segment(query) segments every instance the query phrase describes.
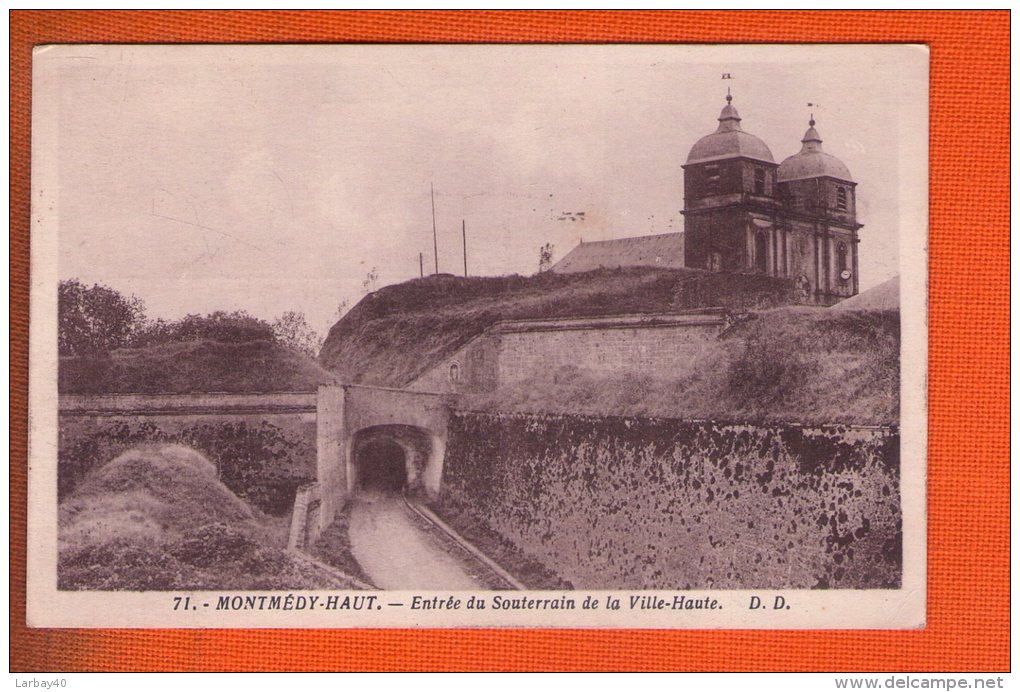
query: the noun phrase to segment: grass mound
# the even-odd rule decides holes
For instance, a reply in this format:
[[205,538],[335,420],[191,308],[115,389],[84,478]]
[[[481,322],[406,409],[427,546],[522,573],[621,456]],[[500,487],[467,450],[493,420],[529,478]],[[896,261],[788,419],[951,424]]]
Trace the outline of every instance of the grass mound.
[[237,342],[200,340],[157,344],[136,348],[122,348],[105,355],[61,357],[59,369],[59,389],[61,393],[157,393],[314,391],[318,385],[333,382],[334,376],[305,355],[274,341],[260,340]]
[[217,479],[214,465],[195,451],[177,444],[131,450],[91,472],[75,491],[59,505],[59,588],[69,590],[118,590],[350,588],[351,583],[304,561],[297,561],[285,551],[286,525],[264,517],[249,507]]
[[610,377],[577,368],[564,368],[550,376],[528,380],[483,393],[463,396],[461,406],[474,410],[569,413],[764,422],[888,424],[899,422],[899,312],[895,310],[834,311],[822,308],[790,307],[749,314],[674,372]]
[[762,276],[717,274],[693,270],[663,270],[647,268],[631,268],[572,274],[543,273],[535,276],[469,277],[435,276],[386,287],[366,297],[331,329],[320,354],[320,363],[345,382],[402,387],[487,328],[502,320],[680,312],[700,307],[717,306],[737,309],[790,304],[793,295],[789,281]]
[[212,522],[236,522],[250,520],[254,517],[253,510],[217,479],[215,465],[197,452],[180,444],[129,450],[89,474],[72,495],[61,507],[61,511],[73,517],[87,510],[86,515],[95,516],[104,513],[114,515],[124,510],[145,515],[148,520],[157,521],[163,529],[182,530],[194,525]]

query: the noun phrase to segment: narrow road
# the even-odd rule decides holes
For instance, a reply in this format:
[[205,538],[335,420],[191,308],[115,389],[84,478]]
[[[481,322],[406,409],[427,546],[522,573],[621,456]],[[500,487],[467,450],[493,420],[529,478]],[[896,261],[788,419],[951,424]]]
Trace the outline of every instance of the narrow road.
[[365,572],[379,588],[393,590],[477,590],[486,588],[473,578],[436,538],[423,528],[410,513],[399,494],[376,492],[364,492],[352,501],[349,520],[349,535],[352,554]]

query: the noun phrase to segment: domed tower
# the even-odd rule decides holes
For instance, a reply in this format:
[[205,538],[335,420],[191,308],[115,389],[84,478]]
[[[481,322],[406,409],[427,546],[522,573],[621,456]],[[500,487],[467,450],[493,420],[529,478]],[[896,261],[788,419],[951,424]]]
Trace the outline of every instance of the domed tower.
[[685,228],[684,232],[685,266],[716,271],[779,275],[778,248],[775,237],[775,225],[778,202],[776,195],[776,164],[768,147],[762,140],[742,130],[740,117],[728,92],[716,132],[699,139],[692,148],[683,167],[685,200],[684,204]]
[[795,279],[805,301],[829,305],[858,293],[858,229],[862,227],[856,220],[855,184],[847,167],[838,159],[822,150],[822,143],[812,115],[799,153],[785,159],[778,168],[777,177],[779,198],[782,204],[781,233],[787,240],[788,275]]

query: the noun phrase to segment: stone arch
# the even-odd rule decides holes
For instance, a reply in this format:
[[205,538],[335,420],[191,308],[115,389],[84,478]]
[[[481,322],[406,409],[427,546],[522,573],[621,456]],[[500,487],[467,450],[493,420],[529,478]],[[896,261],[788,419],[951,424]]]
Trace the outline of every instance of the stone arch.
[[441,439],[423,428],[401,424],[381,424],[360,429],[352,435],[347,469],[349,489],[353,492],[372,490],[395,492],[404,490],[411,493],[423,491],[432,495],[437,491],[444,449]]

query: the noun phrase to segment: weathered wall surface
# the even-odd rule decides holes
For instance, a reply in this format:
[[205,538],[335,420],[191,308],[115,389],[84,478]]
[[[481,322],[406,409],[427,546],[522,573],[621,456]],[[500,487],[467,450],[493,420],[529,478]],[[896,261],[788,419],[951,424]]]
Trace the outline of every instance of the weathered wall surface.
[[626,315],[604,318],[571,318],[502,323],[471,341],[410,384],[409,388],[421,391],[454,392],[489,391],[501,386],[549,376],[564,367],[580,368],[605,375],[673,373],[687,363],[726,326],[722,314],[706,314],[692,315]]
[[679,366],[679,362],[692,359],[692,350],[714,337],[721,329],[716,325],[684,325],[686,326],[594,329],[585,329],[510,333],[501,335],[498,378],[500,383],[511,383],[548,375],[561,367],[572,366],[599,372],[609,376],[630,373],[652,374],[673,371]]
[[316,393],[278,393],[262,395],[199,394],[195,395],[65,395],[60,398],[58,477],[60,497],[70,492],[89,470],[110,460],[125,450],[139,445],[166,442],[180,442],[201,451],[216,464],[221,480],[236,493],[267,513],[281,515],[290,511],[296,488],[314,479],[316,471]]
[[427,371],[408,385],[409,390],[452,393],[480,390],[489,391],[498,387],[498,375],[500,344],[500,334],[487,332],[480,335]]
[[451,419],[443,483],[444,500],[457,506],[579,588],[874,588],[898,586],[901,577],[902,531],[899,495],[899,438],[896,429],[804,428],[793,426],[744,426],[670,420],[455,412]]

